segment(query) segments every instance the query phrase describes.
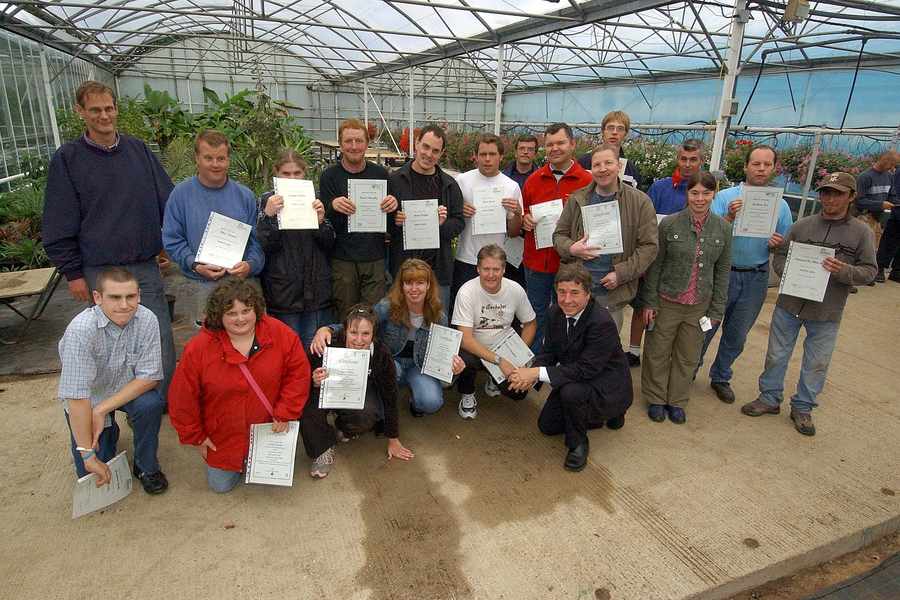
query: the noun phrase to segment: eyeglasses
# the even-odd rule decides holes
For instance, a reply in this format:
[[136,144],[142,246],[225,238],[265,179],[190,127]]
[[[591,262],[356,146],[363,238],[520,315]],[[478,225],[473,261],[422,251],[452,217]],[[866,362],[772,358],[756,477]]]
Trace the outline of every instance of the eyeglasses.
[[621,133],[627,132],[627,128],[623,126],[619,125],[606,125],[608,126],[604,127],[604,131],[611,132],[623,132]]

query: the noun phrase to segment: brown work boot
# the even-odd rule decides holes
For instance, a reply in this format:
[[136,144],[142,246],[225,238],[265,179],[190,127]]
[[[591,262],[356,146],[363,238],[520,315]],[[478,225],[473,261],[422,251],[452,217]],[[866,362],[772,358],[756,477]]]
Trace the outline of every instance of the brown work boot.
[[810,412],[801,412],[791,409],[790,417],[794,424],[796,430],[800,433],[807,436],[814,436],[816,433],[815,427]]
[[759,398],[740,407],[742,413],[748,416],[756,417],[768,414],[776,415],[780,413],[780,406],[772,406],[764,402]]

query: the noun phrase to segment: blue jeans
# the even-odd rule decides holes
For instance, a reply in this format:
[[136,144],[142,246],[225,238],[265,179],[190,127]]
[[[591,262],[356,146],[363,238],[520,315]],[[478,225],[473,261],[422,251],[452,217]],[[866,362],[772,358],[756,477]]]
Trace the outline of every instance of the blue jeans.
[[271,312],[270,314],[290,327],[299,337],[304,348],[308,351],[308,347],[312,340],[318,328],[334,322],[330,308],[317,310],[291,313],[283,313]]
[[[151,474],[160,470],[157,458],[158,436],[165,403],[157,390],[153,389],[141,395],[117,409],[126,413],[130,418],[133,430],[134,450],[133,462],[139,472]],[[100,461],[106,462],[115,457],[120,430],[115,419],[115,411],[111,415],[112,424],[103,430],[99,438],[97,455]],[[88,475],[79,451],[75,449],[77,445],[71,429],[68,412],[65,417],[70,431],[70,444],[76,472],[79,478]]]
[[554,287],[555,273],[547,273],[539,272],[523,267],[527,285],[526,290],[527,296],[536,314],[537,332],[531,346],[531,350],[536,354],[540,353],[543,345],[544,327],[547,311],[554,300]]
[[817,406],[816,397],[823,388],[838,332],[840,322],[802,320],[776,305],[772,318],[764,370],[759,379],[760,400],[771,406],[779,406],[783,399],[784,377],[801,327],[806,328],[806,337],[803,344],[803,355],[799,380],[796,393],[791,397],[791,408],[798,412],[809,412]]
[[[717,353],[709,372],[710,380],[714,382],[730,382],[733,376],[732,366],[742,352],[749,332],[759,315],[767,294],[768,282],[768,271],[741,272],[733,271],[730,274],[727,301],[723,320],[721,325],[722,333]],[[698,367],[702,366],[705,353],[721,324],[715,324],[706,334]]]
[[[158,389],[163,400],[167,399],[167,390],[175,369],[176,358],[172,328],[163,282],[156,259],[121,266],[133,274],[138,282],[141,296],[140,303],[152,311],[157,318],[160,332],[162,364],[164,378]],[[96,278],[102,270],[114,265],[103,266],[84,266],[83,271],[91,291],[95,289]]]
[[412,358],[399,357],[394,359],[397,375],[397,386],[409,385],[412,395],[412,403],[415,409],[426,414],[432,414],[440,410],[443,404],[443,393],[441,382],[433,377],[421,373],[420,369],[416,366]]
[[225,493],[229,492],[240,483],[242,477],[242,473],[225,470],[213,467],[207,466],[207,479],[210,489],[217,493]]

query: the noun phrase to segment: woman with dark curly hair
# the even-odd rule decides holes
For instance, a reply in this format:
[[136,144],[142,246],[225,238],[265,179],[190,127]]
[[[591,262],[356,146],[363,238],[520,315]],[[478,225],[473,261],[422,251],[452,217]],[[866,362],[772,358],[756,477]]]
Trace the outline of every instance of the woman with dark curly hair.
[[[409,385],[410,391],[410,412],[416,417],[437,412],[443,405],[442,381],[421,372],[424,363],[432,323],[448,327],[447,315],[442,309],[438,282],[432,269],[425,261],[418,259],[407,259],[401,266],[389,292],[374,308],[378,321],[378,339],[385,344],[393,357],[399,386]],[[329,325],[318,330],[311,344],[312,353],[321,355],[334,333],[341,331],[342,325]],[[454,375],[459,374],[466,366],[460,357],[454,356],[451,368]]]
[[383,433],[388,438],[387,457],[411,460],[415,455],[399,441],[397,400],[398,390],[394,361],[387,347],[375,338],[378,317],[368,304],[357,304],[350,308],[339,332],[334,335],[330,346],[370,351],[369,372],[364,409],[358,410],[335,410],[336,418],[332,427],[327,420],[329,410],[319,408],[320,385],[328,376],[327,370],[322,366],[322,359],[314,355],[312,359],[315,367],[312,376],[313,385],[310,401],[305,407],[300,424],[304,445],[308,456],[314,459],[309,474],[315,478],[323,478],[327,476],[334,462],[334,448],[336,441],[346,442],[359,435],[383,427]]
[[207,465],[207,478],[210,488],[219,493],[228,492],[239,483],[248,452],[250,427],[254,424],[272,422],[273,432],[286,431],[289,421],[299,417],[308,398],[310,382],[310,366],[296,334],[284,323],[265,314],[265,302],[256,284],[232,277],[218,285],[207,300],[205,321],[201,332],[188,343],[178,364],[168,395],[170,418],[182,444],[196,446]]

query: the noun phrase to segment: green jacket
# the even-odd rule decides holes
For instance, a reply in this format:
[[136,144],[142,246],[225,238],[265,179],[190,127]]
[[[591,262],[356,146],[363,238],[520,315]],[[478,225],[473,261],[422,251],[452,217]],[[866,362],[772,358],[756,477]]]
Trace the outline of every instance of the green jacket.
[[[673,298],[687,289],[695,258],[697,235],[693,228],[689,208],[663,218],[659,226],[659,253],[647,274],[643,290],[642,301],[649,308],[658,309],[660,293]],[[731,264],[732,225],[711,212],[700,234],[700,255],[698,259],[699,272],[697,286],[700,304],[708,305],[707,316],[713,320],[722,320],[726,303]]]

